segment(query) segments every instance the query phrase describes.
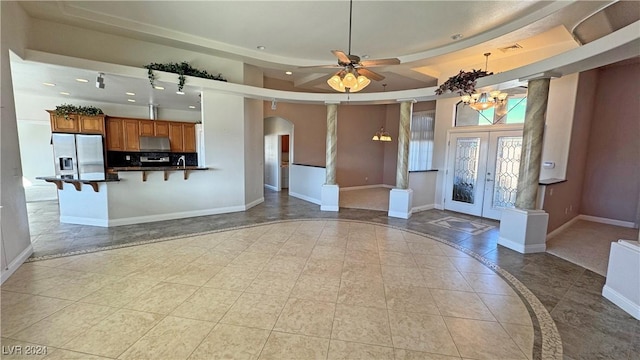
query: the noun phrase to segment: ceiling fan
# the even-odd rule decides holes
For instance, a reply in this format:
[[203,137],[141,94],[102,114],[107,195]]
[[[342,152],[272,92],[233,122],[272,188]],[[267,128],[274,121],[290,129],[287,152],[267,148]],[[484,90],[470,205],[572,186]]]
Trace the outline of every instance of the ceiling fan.
[[385,77],[371,70],[367,69],[367,67],[394,65],[400,64],[400,60],[396,58],[392,58],[371,60],[362,60],[359,56],[351,54],[352,7],[353,0],[350,0],[349,35],[348,54],[340,50],[330,50],[338,59],[337,65],[308,66],[302,68],[331,68],[338,67],[342,69],[336,73],[326,81],[335,91],[346,92],[358,92],[367,86],[372,80],[379,81],[384,79]]

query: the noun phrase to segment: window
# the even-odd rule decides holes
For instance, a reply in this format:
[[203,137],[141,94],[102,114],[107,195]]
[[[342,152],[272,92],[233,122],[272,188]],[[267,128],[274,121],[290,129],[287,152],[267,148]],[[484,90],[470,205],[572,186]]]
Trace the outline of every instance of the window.
[[435,110],[415,112],[412,117],[410,128],[411,134],[409,152],[409,171],[432,170],[432,163],[434,136]]
[[456,120],[455,127],[466,126],[479,126],[499,124],[513,124],[524,123],[525,112],[526,108],[526,94],[515,94],[508,97],[506,105],[481,111],[477,111],[466,105],[460,102],[456,105]]

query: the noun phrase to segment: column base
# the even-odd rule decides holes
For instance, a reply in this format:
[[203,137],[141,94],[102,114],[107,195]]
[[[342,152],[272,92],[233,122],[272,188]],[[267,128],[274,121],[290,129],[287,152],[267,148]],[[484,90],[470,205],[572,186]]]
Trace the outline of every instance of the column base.
[[339,185],[329,185],[325,184],[322,188],[321,197],[321,211],[330,211],[339,212]]
[[609,300],[636,319],[640,320],[640,282],[636,281],[629,281],[629,279],[637,279],[640,272],[640,244],[638,241],[624,240],[619,240],[611,244],[611,246],[606,281],[602,291],[602,295]]
[[503,209],[501,216],[498,244],[521,253],[533,253],[546,251],[546,235],[548,223],[548,214],[542,210]]
[[413,191],[410,189],[392,189],[390,192],[389,203],[389,207],[388,216],[397,218],[408,219],[411,217],[412,211],[412,195]]

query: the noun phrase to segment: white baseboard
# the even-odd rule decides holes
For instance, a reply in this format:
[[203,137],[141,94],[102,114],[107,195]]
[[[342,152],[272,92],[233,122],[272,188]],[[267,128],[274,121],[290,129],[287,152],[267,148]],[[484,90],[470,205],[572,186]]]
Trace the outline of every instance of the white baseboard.
[[272,185],[266,184],[264,184],[264,187],[271,190],[275,191],[279,191],[277,187]]
[[339,211],[339,207],[337,206],[321,205],[321,211],[330,211],[337,212]]
[[254,201],[249,203],[244,206],[244,210],[247,210],[264,202],[264,197],[260,197],[262,198],[257,199]]
[[434,204],[434,208],[440,210],[444,210],[444,206],[441,204]]
[[320,199],[316,199],[297,193],[290,191],[289,192],[289,196],[295,197],[318,205],[321,205],[321,201]]
[[393,189],[394,187],[390,185],[382,184],[376,184],[374,185],[369,185],[357,186],[340,188],[340,191],[348,191],[359,190],[377,188],[384,188]]
[[635,303],[622,295],[608,286],[604,285],[602,294],[606,298],[638,320],[640,320],[640,304]]
[[109,227],[109,219],[103,219],[87,218],[71,216],[60,216],[60,222],[63,223],[94,226],[103,227]]
[[500,245],[523,254],[531,253],[544,252],[546,251],[546,245],[544,244],[525,245],[506,239],[500,236],[498,240],[498,245]]
[[580,220],[584,220],[589,221],[606,224],[624,227],[629,228],[635,228],[635,224],[633,222],[623,221],[612,219],[600,217],[585,215],[582,214],[577,216]]
[[403,212],[395,211],[388,211],[388,216],[391,217],[399,218],[404,219],[408,219],[411,217],[412,213],[412,212],[407,213]]
[[33,253],[33,248],[30,243],[29,246],[24,250],[9,264],[8,263],[7,269],[2,269],[2,273],[0,279],[0,284],[2,284],[22,265]]
[[430,210],[435,208],[435,205],[433,204],[429,204],[420,206],[416,207],[413,207],[411,211],[413,213],[419,212],[421,211]]
[[[160,221],[194,217],[236,212],[245,211],[251,204],[246,205],[234,206],[229,207],[209,209],[162,214],[127,218],[115,219],[110,219],[108,223],[108,227],[127,225]],[[258,199],[256,204],[265,200],[263,199]]]
[[546,235],[546,241],[548,241],[554,237],[561,233],[574,223],[579,220],[580,215],[578,215],[568,221],[562,225]]

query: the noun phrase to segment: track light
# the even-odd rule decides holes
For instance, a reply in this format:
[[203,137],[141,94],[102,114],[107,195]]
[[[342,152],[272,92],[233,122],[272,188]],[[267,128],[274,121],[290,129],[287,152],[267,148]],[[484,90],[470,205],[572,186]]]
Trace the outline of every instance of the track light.
[[277,108],[277,103],[276,99],[272,99],[271,108],[271,110],[276,110]]
[[105,88],[104,79],[104,75],[103,73],[99,73],[99,74],[96,81],[96,88],[104,89]]

